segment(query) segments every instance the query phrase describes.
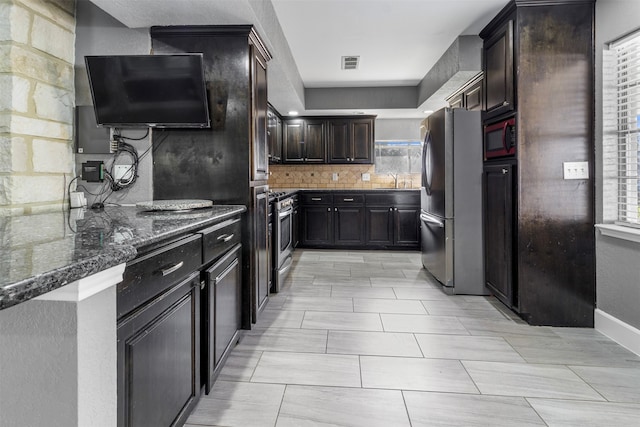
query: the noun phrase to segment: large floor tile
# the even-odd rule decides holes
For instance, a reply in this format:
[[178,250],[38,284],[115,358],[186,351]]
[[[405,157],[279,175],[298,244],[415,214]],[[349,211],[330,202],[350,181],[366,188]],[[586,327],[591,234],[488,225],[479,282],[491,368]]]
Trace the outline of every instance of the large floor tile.
[[420,301],[412,300],[382,299],[354,298],[354,311],[357,312],[383,313],[398,314],[428,314]]
[[496,361],[507,362],[524,362],[524,360],[503,338],[499,337],[462,336],[450,335],[416,334],[416,338],[425,357],[428,358],[436,358],[466,360]]
[[439,289],[435,289],[427,286],[419,287],[393,287],[397,298],[400,299],[427,300],[446,300],[450,297]]
[[343,277],[336,277],[318,276],[313,280],[313,285],[318,286],[345,286],[352,287],[356,286],[361,287],[371,287],[371,280],[367,277],[353,277],[351,275]]
[[443,308],[441,309],[437,308],[433,309],[433,308],[428,310],[428,313],[433,316],[451,316],[463,318],[481,319],[488,320],[505,320],[505,316],[497,310],[492,310],[482,309],[478,310],[474,309],[455,309]]
[[277,422],[276,427],[330,426],[335,427],[410,427],[401,391],[327,387],[287,386]]
[[482,361],[462,361],[465,367],[482,394],[509,396],[538,397],[561,399],[576,399],[600,401],[605,400],[596,391],[565,366],[551,365],[535,365],[519,363],[486,362]]
[[570,368],[608,400],[616,402],[636,403],[640,404],[640,368],[590,367],[592,366],[568,366]]
[[536,327],[525,324],[520,324],[507,319],[503,320],[487,320],[479,319],[461,318],[460,321],[465,327],[471,335],[488,336],[498,336],[507,337],[515,335],[556,337],[556,336],[550,328],[541,326]]
[[300,328],[301,326],[303,317],[305,312],[304,311],[284,310],[263,310],[260,314],[258,321],[255,325],[255,328],[263,329],[266,328]]
[[187,421],[187,425],[242,427],[250,426],[255,427],[274,427],[285,388],[285,385],[271,384],[258,384],[242,382],[231,382],[218,380],[208,396],[203,396]]
[[557,337],[512,336],[505,339],[520,353],[527,362],[534,363],[572,365],[613,366],[640,366],[626,357],[616,355],[608,350],[607,346],[601,344],[597,341],[587,341],[580,339],[565,339]]
[[405,278],[402,276],[396,276],[394,277],[371,277],[371,285],[375,287],[392,287],[396,288],[401,287],[422,288],[436,290],[440,290],[440,286],[436,286],[422,278]]
[[379,314],[373,313],[350,313],[320,312],[308,311],[305,315],[302,324],[302,329],[322,329],[341,330],[364,331],[382,331],[382,325]]
[[375,279],[386,278],[393,280],[399,277],[402,278],[404,277],[402,270],[398,269],[393,269],[388,268],[384,269],[351,269],[351,276],[354,277]]
[[412,427],[448,427],[452,426],[481,427],[489,426],[496,427],[506,427],[545,426],[545,424],[535,412],[524,398],[444,393],[404,391],[403,392]]
[[236,347],[237,350],[266,351],[280,351],[299,352],[322,353],[326,352],[326,346],[327,332],[318,330],[316,331],[286,328],[279,328],[259,329],[257,328],[250,331],[245,331],[242,339]]
[[600,426],[605,427],[637,427],[640,423],[640,405],[603,402],[591,402],[568,400],[559,400],[537,399],[527,399],[535,410],[550,427]]
[[459,320],[454,317],[419,315],[389,314],[380,314],[385,331],[394,332],[428,333],[439,334],[447,334],[468,335],[468,332]]
[[257,366],[252,378],[252,382],[283,384],[314,385],[327,386],[361,387],[359,357],[352,355],[290,353],[264,352]]
[[230,354],[226,361],[224,366],[220,372],[217,380],[236,381],[250,381],[252,375],[262,354],[262,351],[242,351],[235,348]]
[[370,287],[346,286],[334,286],[332,289],[331,297],[336,298],[368,298],[395,299],[395,294],[392,288],[388,288],[380,287],[376,288]]
[[422,357],[422,353],[413,334],[381,332],[366,332],[340,331],[330,330],[327,343],[327,353],[368,355],[389,356]]
[[289,296],[282,306],[282,310],[305,310],[318,311],[353,312],[353,300],[350,298],[334,298],[320,297],[298,296]]
[[478,390],[464,368],[459,361],[447,360],[389,357],[361,356],[362,386],[368,388],[435,391],[466,393],[478,393]]

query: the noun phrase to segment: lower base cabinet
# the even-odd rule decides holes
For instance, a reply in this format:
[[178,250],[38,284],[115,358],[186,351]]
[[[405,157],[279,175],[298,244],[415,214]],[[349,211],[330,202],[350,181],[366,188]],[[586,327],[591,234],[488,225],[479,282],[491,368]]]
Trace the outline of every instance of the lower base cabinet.
[[205,277],[203,293],[203,315],[204,319],[202,344],[207,343],[206,347],[203,346],[203,356],[204,364],[203,379],[207,395],[211,389],[227,355],[238,339],[242,321],[241,314],[242,292],[242,261],[241,257],[242,247],[239,243],[205,272]]
[[200,397],[200,272],[195,272],[153,300],[119,321],[117,332],[118,372],[118,427],[141,426],[166,426],[183,425]]

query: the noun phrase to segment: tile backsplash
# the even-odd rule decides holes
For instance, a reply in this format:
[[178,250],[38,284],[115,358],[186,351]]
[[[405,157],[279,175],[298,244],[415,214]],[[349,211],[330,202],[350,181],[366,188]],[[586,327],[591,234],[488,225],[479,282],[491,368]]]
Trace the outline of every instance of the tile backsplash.
[[[395,188],[395,178],[388,174],[375,174],[375,165],[317,165],[311,164],[309,165],[270,165],[270,176],[268,182],[271,189],[296,188],[314,188],[361,189],[384,188]],[[397,178],[397,188],[420,188],[420,174],[399,174]],[[362,181],[362,174],[370,174],[370,181]],[[333,173],[337,174],[337,181],[333,180]]]

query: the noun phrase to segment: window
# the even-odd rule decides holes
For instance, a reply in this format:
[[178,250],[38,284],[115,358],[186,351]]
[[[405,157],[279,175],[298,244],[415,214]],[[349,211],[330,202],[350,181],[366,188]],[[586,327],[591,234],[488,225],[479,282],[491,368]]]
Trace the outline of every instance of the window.
[[610,49],[615,57],[615,68],[614,77],[617,112],[617,162],[617,212],[618,222],[627,225],[640,226],[640,207],[638,201],[640,190],[640,40],[640,33],[636,32],[630,36],[611,44]]
[[378,174],[412,174],[421,173],[421,158],[422,150],[420,141],[375,141],[375,172]]

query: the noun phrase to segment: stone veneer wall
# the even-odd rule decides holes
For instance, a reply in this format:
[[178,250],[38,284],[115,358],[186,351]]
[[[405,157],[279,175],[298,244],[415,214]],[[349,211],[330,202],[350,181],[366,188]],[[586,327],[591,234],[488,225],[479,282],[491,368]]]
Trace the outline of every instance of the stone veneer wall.
[[[393,188],[395,183],[393,177],[387,174],[375,174],[375,165],[270,165],[270,176],[268,182],[270,189],[299,188],[319,188],[352,189]],[[399,174],[397,181],[398,188],[419,188],[421,183],[421,174]],[[370,181],[362,181],[362,173],[370,173]],[[338,181],[332,181],[333,172],[338,173]]]
[[67,187],[74,173],[73,150],[74,74],[75,14],[75,0],[0,0],[0,215],[14,215],[62,208],[65,202]]

